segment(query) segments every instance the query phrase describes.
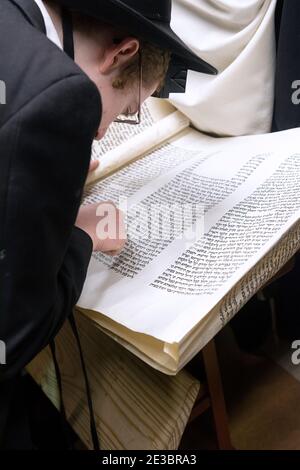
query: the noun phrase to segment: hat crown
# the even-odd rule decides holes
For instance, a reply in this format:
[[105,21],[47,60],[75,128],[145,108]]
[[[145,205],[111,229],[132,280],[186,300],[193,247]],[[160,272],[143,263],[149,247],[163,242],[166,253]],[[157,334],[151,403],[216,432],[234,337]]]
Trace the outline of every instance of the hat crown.
[[171,0],[123,0],[118,2],[130,8],[131,8],[141,15],[151,20],[161,21],[163,22],[170,23],[171,19],[171,14],[172,4]]
[[152,43],[162,49],[166,49],[170,51],[172,55],[171,60],[174,66],[175,58],[177,62],[176,68],[180,71],[189,69],[204,73],[213,74],[217,73],[216,69],[196,55],[176,34],[172,29],[170,24],[171,22],[172,0],[54,0],[58,3],[61,4],[64,8],[90,16],[123,29],[129,33],[146,41]]

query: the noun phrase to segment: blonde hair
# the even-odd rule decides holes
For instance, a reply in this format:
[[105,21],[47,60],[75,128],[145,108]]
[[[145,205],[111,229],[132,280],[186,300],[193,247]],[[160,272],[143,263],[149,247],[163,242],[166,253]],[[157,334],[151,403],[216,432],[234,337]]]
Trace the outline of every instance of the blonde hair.
[[[157,81],[159,90],[163,85],[170,61],[170,52],[161,49],[154,45],[140,40],[140,49],[139,54],[141,54],[142,76],[143,85],[148,89]],[[132,60],[121,72],[119,76],[113,82],[113,87],[117,89],[124,89],[129,85],[135,82],[139,76],[139,58],[137,53]]]
[[[141,54],[142,76],[143,85],[148,89],[158,81],[158,90],[163,86],[166,74],[169,66],[171,54],[168,50],[164,50],[153,44],[145,41],[137,37],[139,41],[140,45],[139,53],[136,54],[129,63],[122,70],[119,76],[113,80],[112,86],[116,89],[124,89],[133,84],[138,80],[139,74],[139,54]],[[127,32],[119,30],[113,26],[91,17],[73,12],[73,21],[77,29],[90,36],[99,33],[100,28],[111,28],[115,30],[117,38],[124,37],[131,34]]]

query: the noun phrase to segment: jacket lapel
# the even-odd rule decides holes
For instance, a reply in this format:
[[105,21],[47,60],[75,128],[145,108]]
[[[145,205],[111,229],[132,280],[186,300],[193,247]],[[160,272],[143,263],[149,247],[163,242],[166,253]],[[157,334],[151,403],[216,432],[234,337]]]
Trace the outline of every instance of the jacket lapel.
[[36,28],[42,32],[46,34],[46,29],[43,17],[41,12],[38,6],[35,2],[34,0],[9,0],[13,3],[21,10],[23,14],[32,25]]

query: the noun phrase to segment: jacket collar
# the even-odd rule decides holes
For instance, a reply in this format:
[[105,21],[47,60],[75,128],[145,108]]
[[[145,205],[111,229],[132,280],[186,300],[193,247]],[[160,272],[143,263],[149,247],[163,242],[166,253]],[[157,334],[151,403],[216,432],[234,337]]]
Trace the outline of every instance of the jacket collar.
[[9,0],[13,3],[20,9],[23,14],[32,25],[36,28],[42,32],[46,34],[46,29],[43,17],[41,12],[38,6],[35,2],[34,0]]

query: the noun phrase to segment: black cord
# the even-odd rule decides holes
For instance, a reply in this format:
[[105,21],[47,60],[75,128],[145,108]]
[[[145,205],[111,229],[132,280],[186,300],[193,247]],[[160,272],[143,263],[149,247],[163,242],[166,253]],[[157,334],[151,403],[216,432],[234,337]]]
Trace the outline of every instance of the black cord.
[[56,376],[59,391],[60,399],[60,410],[62,421],[62,426],[63,432],[65,436],[66,443],[69,450],[73,450],[72,440],[70,434],[68,427],[68,425],[65,408],[63,399],[62,384],[61,375],[57,359],[56,352],[55,341],[51,340],[49,344],[51,350]]
[[74,52],[73,24],[71,12],[67,9],[63,7],[62,10],[62,17],[63,39],[63,48],[64,50],[70,58],[74,60],[75,53]]
[[100,447],[95,418],[92,399],[91,394],[90,386],[89,382],[85,363],[84,359],[80,340],[76,324],[75,318],[73,312],[72,313],[69,318],[69,321],[75,337],[76,339],[80,355],[81,364],[84,376],[87,397],[90,417],[90,428],[93,444],[94,450],[100,450]]

